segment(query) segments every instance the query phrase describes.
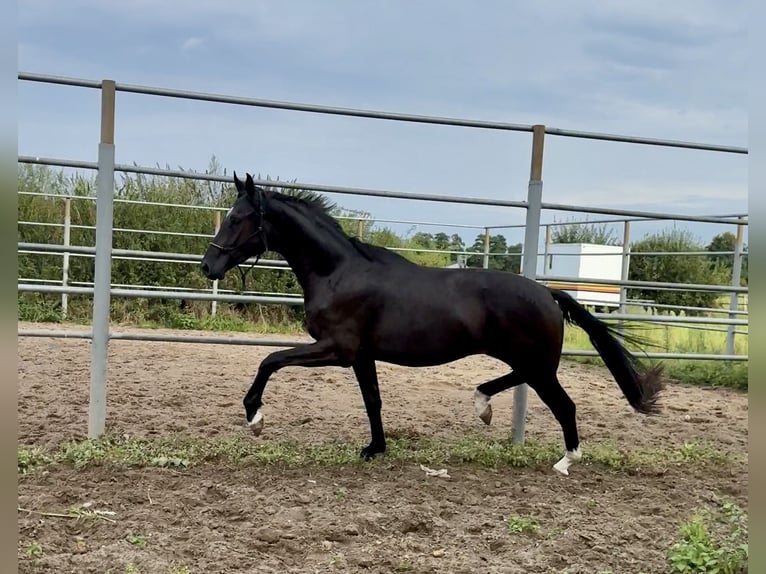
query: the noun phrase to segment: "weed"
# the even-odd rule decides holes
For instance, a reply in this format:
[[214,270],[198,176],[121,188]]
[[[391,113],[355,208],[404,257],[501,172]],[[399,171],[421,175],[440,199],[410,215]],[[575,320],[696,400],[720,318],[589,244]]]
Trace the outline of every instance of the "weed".
[[338,502],[341,502],[345,500],[347,496],[347,491],[345,488],[341,487],[335,491],[335,497]]
[[679,530],[680,540],[671,546],[666,555],[672,572],[677,573],[721,574],[737,574],[744,571],[748,558],[748,531],[746,514],[733,502],[727,501],[722,503],[720,508],[715,512],[707,508],[697,513],[688,521],[682,524]]
[[17,470],[19,474],[26,474],[32,471],[38,466],[42,466],[51,462],[51,458],[46,454],[44,450],[38,447],[27,448],[25,447],[18,447],[17,464]]
[[534,517],[530,516],[514,515],[509,515],[505,521],[508,529],[511,533],[518,534],[535,534],[539,531],[540,527],[538,523]]
[[146,540],[143,536],[139,535],[132,535],[127,537],[127,541],[132,545],[135,546],[143,546],[146,544]]
[[33,542],[27,546],[25,552],[26,556],[32,559],[36,559],[42,557],[44,553],[42,547],[39,543]]
[[[171,467],[181,471],[188,467],[212,462],[231,465],[344,466],[361,465],[357,444],[338,441],[307,443],[292,441],[255,442],[238,435],[213,439],[193,438],[174,435],[153,439],[144,439],[115,435],[107,435],[98,439],[67,442],[59,451],[40,451],[35,455],[38,462],[71,464],[77,468],[90,466],[135,467]],[[529,439],[524,445],[514,445],[510,439],[495,439],[469,435],[452,440],[402,438],[389,440],[385,461],[390,462],[409,462],[434,465],[469,464],[486,468],[509,467],[536,467],[553,464],[560,457],[561,445],[557,442],[543,443]],[[675,448],[623,451],[610,442],[594,442],[583,446],[583,463],[600,465],[613,470],[661,471],[672,465],[724,465],[736,462],[746,462],[746,454],[723,452],[705,442],[694,442]],[[339,491],[335,498],[343,496]]]

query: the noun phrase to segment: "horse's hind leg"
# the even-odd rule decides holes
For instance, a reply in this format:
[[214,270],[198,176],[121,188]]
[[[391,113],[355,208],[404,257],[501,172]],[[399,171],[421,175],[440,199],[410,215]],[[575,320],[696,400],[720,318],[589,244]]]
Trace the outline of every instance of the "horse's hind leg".
[[361,391],[369,421],[371,434],[371,441],[369,445],[361,450],[360,456],[367,461],[377,454],[382,454],[387,449],[381,415],[382,403],[378,383],[376,366],[373,359],[361,356],[352,365],[355,374]]
[[560,384],[555,374],[542,378],[529,379],[529,384],[551,411],[561,426],[563,432],[566,449],[564,456],[554,465],[554,469],[564,475],[568,475],[568,467],[574,462],[580,460],[579,439],[576,421],[576,406],[572,400]]
[[489,425],[492,417],[492,408],[489,401],[491,397],[500,392],[507,390],[524,382],[520,375],[515,371],[482,384],[477,387],[474,393],[474,405],[477,416],[486,424]]

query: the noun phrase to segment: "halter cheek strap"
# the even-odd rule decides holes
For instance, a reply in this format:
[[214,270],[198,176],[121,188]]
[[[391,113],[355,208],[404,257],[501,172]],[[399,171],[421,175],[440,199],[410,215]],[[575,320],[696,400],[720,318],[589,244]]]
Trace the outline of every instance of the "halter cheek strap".
[[[264,197],[260,188],[258,188],[259,204],[258,212],[259,214],[259,223],[258,228],[245,239],[244,243],[248,242],[253,238],[261,234],[264,248],[261,254],[256,255],[255,261],[249,267],[246,271],[242,270],[240,265],[236,265],[240,274],[242,286],[241,291],[245,291],[245,284],[246,276],[258,262],[262,254],[268,250],[267,238],[263,228],[264,218]],[[224,253],[232,252],[236,247],[222,246],[210,240],[209,244]],[[252,207],[256,207],[255,206],[250,199]]]

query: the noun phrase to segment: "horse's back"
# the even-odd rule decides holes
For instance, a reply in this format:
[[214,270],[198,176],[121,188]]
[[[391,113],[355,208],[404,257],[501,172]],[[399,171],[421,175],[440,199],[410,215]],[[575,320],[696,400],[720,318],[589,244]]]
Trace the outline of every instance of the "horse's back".
[[413,266],[392,266],[383,272],[364,274],[366,280],[356,279],[353,284],[354,289],[365,293],[365,305],[357,310],[366,315],[368,344],[378,349],[380,360],[411,365],[439,364],[472,354],[496,354],[500,349],[513,347],[520,348],[560,346],[562,324],[560,311],[547,288],[518,275],[505,272],[469,269],[444,269]]

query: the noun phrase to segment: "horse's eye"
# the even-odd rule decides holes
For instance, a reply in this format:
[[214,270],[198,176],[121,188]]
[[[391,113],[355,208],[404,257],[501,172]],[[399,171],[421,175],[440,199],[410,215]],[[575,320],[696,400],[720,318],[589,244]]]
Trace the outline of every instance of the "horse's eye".
[[235,225],[240,223],[241,219],[240,217],[234,215],[230,215],[229,219],[232,224],[236,224]]

